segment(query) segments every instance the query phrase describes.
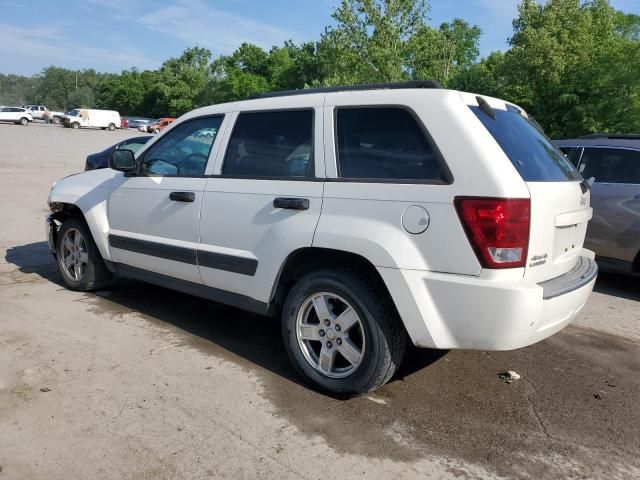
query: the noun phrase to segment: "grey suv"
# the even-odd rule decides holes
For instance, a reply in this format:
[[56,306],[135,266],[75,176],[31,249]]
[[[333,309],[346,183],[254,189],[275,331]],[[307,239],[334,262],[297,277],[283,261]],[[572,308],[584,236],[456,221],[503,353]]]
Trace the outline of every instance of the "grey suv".
[[598,263],[602,270],[624,273],[640,273],[640,135],[590,135],[573,140],[559,140],[554,142],[578,169],[584,178],[592,182],[591,203],[594,210],[593,219],[589,222],[585,247],[596,252]]

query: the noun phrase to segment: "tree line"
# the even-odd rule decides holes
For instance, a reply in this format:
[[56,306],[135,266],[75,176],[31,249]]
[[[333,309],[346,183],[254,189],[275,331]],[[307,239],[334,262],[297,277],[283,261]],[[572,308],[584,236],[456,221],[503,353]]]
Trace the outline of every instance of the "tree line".
[[125,115],[158,116],[178,116],[198,106],[243,99],[262,92],[312,87],[425,79],[435,79],[445,86],[503,98],[521,105],[554,137],[573,136],[596,132],[613,133],[640,132],[640,16],[617,11],[605,0],[521,0],[506,51],[496,51],[482,59],[479,55],[480,28],[458,18],[437,27],[428,24],[428,0],[343,0],[331,15],[335,23],[321,34],[319,40],[297,44],[291,41],[267,50],[246,42],[231,54],[214,58],[209,50],[199,47],[187,48],[180,57],[167,59],[158,70],[139,71],[135,68],[115,74],[85,70],[77,71],[51,66],[34,76],[0,75],[0,104],[43,103],[50,107],[65,110],[78,106],[114,109]]

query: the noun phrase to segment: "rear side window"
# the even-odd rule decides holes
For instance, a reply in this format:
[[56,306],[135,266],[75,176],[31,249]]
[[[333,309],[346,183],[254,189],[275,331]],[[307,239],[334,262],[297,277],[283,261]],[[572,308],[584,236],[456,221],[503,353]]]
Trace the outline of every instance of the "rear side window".
[[524,181],[537,182],[572,181],[581,179],[580,175],[572,164],[541,130],[530,120],[515,111],[495,109],[495,118],[492,118],[478,107],[472,106],[470,108],[497,142],[521,176]]
[[594,177],[596,182],[605,183],[623,183],[640,184],[640,152],[635,150],[604,148],[591,148],[585,147],[581,164],[581,172],[583,177],[587,179]]
[[312,176],[313,152],[313,110],[297,110],[295,111],[278,111],[241,113],[236,121],[226,154],[222,171],[222,175],[250,177],[301,177]]
[[394,107],[337,108],[336,117],[337,152],[340,177],[356,179],[415,180],[446,184],[449,178],[438,155],[427,139],[425,133],[411,113],[405,109]]

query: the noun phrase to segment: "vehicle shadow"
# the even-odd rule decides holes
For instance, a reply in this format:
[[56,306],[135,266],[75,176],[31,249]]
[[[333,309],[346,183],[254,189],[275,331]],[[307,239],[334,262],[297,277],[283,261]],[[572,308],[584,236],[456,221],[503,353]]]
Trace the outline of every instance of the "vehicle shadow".
[[634,276],[600,272],[593,291],[600,293],[636,301],[640,301],[640,276]]
[[24,245],[11,247],[6,250],[5,257],[5,261],[9,264],[17,266],[20,272],[26,274],[37,274],[43,278],[59,285],[62,285],[54,258],[49,249],[47,243],[43,241]]
[[[110,315],[134,311],[150,322],[157,324],[170,325],[190,335],[184,338],[186,343],[208,354],[226,357],[232,361],[248,362],[283,377],[292,382],[309,387],[291,366],[284,349],[279,319],[263,317],[185,294],[141,282],[123,279],[115,281],[108,289],[86,294],[97,301],[92,309],[95,313]],[[46,241],[8,248],[5,257],[6,261],[17,266],[22,273],[36,274],[58,285],[62,285],[54,259],[50,253]],[[392,382],[401,380],[439,360],[447,351],[420,349],[409,346],[404,362]],[[348,399],[348,396],[334,396],[338,399]]]

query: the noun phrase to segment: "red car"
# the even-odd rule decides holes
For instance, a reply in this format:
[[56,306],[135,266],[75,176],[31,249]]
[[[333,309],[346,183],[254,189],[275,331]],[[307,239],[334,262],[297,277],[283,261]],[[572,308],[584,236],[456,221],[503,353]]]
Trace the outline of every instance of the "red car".
[[124,118],[121,118],[121,123],[120,128],[123,129],[128,129],[129,127],[129,120]]

